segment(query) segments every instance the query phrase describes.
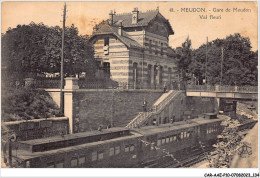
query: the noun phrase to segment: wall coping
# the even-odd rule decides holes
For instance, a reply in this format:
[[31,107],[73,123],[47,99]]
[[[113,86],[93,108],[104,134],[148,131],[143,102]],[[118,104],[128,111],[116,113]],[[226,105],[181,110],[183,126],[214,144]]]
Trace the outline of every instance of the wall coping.
[[11,125],[23,123],[35,122],[46,121],[44,120],[52,121],[63,120],[67,120],[70,118],[66,117],[54,117],[50,118],[46,118],[36,119],[26,121],[24,120],[17,121],[3,122],[4,125]]
[[[136,93],[134,92],[139,93],[148,92],[159,93],[163,93],[163,90],[159,90],[145,89],[74,89],[72,90],[66,89],[61,90],[64,92],[129,92]],[[42,89],[44,88],[40,89],[40,90],[44,90],[48,92],[60,92],[60,89]]]

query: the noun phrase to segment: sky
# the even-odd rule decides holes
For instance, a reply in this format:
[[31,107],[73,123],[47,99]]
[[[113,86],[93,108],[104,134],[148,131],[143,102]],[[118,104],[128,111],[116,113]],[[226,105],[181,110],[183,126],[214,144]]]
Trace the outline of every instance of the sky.
[[[161,14],[167,19],[168,19],[175,33],[174,35],[170,36],[169,45],[175,48],[181,45],[189,35],[192,42],[192,48],[196,49],[201,45],[205,43],[208,36],[208,41],[214,40],[217,38],[224,38],[230,34],[239,33],[245,37],[249,37],[252,45],[252,50],[257,50],[258,46],[258,11],[257,2],[248,1],[232,2],[183,2],[173,1],[169,2],[163,1],[153,1],[149,2],[145,1],[129,2],[124,1],[118,2],[98,1],[100,2],[82,1],[66,1],[68,11],[67,14],[66,26],[73,24],[79,29],[79,33],[83,35],[87,34],[91,36],[93,27],[95,24],[100,22],[109,18],[109,13],[111,10],[115,10],[117,14],[122,13],[130,13],[136,6],[139,11],[144,12],[148,10],[154,10],[158,7]],[[29,2],[8,1],[6,2],[2,2],[1,17],[1,33],[5,33],[9,27],[14,28],[19,24],[28,24],[31,22],[39,23],[41,22],[49,26],[61,26],[62,14],[64,2],[31,1]],[[221,17],[218,19],[213,19],[212,17]],[[202,17],[207,16],[207,19],[202,19]],[[229,8],[230,12],[227,12]]]

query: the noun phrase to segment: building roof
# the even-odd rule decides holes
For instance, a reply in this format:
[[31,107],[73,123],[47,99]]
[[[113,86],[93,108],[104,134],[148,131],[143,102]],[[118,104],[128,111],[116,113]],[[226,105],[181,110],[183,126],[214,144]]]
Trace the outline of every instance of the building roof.
[[96,130],[92,131],[76,133],[72,134],[67,134],[63,136],[56,136],[43,138],[31,140],[24,141],[20,141],[20,143],[31,145],[36,145],[55,142],[69,140],[77,139],[81,138],[85,138],[91,136],[102,135],[110,133],[119,132],[128,131],[129,129],[118,127],[114,127],[109,129],[104,129],[101,131]]
[[139,15],[137,23],[135,24],[132,23],[132,13],[128,13],[115,15],[113,19],[114,25],[119,25],[120,22],[122,22],[122,26],[125,28],[132,27],[141,27],[148,26],[150,22],[151,22],[158,16],[162,18],[164,23],[168,26],[169,30],[169,34],[174,34],[174,33],[168,20],[163,17],[160,13],[158,9],[154,10],[152,10],[144,12],[139,12]]
[[124,33],[124,35],[119,35],[118,32],[118,28],[114,26],[109,25],[107,22],[104,22],[98,25],[98,30],[95,32],[93,34],[90,38],[90,40],[93,40],[95,36],[100,35],[109,34],[114,35],[123,43],[128,47],[142,48],[141,47],[141,45],[137,42],[134,40],[130,38]]
[[101,23],[97,25],[97,29],[92,35],[90,38],[90,42],[91,41],[98,35],[105,35],[107,34],[114,35],[128,47],[131,47],[142,48],[142,46],[134,40],[132,40],[123,30],[123,35],[119,35],[118,32],[118,28],[120,23],[122,24],[122,28],[143,27],[147,26],[158,16],[161,20],[162,18],[161,22],[165,23],[168,28],[168,33],[170,34],[174,34],[174,32],[168,20],[163,17],[160,13],[158,9],[154,10],[145,12],[140,12],[139,15],[137,23],[135,24],[132,23],[132,13],[118,14],[113,16],[113,25],[109,25],[109,20],[101,22]]

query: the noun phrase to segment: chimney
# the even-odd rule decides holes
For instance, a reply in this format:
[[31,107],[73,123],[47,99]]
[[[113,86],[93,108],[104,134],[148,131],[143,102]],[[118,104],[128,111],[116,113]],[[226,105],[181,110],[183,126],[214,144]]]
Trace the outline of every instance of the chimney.
[[138,20],[139,13],[138,8],[134,8],[134,10],[132,12],[132,24],[137,24]]
[[122,35],[122,22],[120,22],[119,25],[118,29],[118,33],[121,37]]
[[114,21],[113,16],[114,18],[115,13],[116,13],[114,9],[114,12],[111,10],[109,14],[110,17],[109,22],[110,25],[113,25]]
[[97,23],[93,28],[93,33],[97,31],[98,29]]

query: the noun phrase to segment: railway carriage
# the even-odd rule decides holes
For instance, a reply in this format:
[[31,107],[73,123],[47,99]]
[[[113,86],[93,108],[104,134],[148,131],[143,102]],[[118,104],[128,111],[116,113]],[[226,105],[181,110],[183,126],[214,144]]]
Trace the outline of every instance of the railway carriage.
[[95,131],[73,134],[69,135],[59,136],[42,139],[31,140],[18,142],[15,147],[19,150],[13,150],[13,157],[21,162],[23,167],[35,167],[58,168],[67,167],[65,168],[74,167],[132,167],[138,164],[138,151],[140,144],[137,139],[143,137],[137,133],[131,133],[130,130],[122,128],[112,128],[99,131]]
[[45,167],[49,168],[90,167],[96,168],[101,167],[129,167],[141,167],[147,162],[154,160],[158,160],[166,155],[162,150],[175,154],[179,159],[183,150],[189,150],[185,152],[188,154],[194,147],[199,146],[198,142],[201,141],[204,143],[211,143],[211,140],[215,140],[217,136],[222,130],[220,124],[222,120],[211,116],[209,118],[205,114],[205,117],[184,121],[159,125],[157,126],[148,126],[130,130],[125,128],[112,128],[99,131],[93,131],[66,135],[32,140],[24,141],[14,142],[12,153],[12,160],[17,160],[21,163],[21,167]]

